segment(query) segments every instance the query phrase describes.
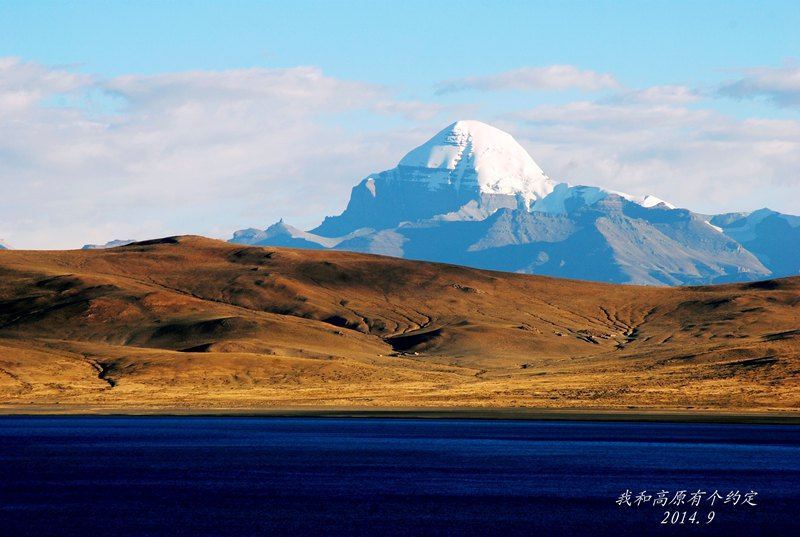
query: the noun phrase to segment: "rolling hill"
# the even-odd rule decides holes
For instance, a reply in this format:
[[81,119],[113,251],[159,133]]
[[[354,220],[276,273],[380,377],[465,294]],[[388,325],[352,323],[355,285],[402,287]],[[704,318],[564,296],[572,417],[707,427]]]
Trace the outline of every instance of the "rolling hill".
[[665,288],[608,284],[499,272],[349,252],[249,246],[184,235],[107,249],[66,251],[1,251],[0,265],[0,408],[129,409],[251,409],[304,407],[503,407],[797,410],[800,406],[800,277],[714,286]]

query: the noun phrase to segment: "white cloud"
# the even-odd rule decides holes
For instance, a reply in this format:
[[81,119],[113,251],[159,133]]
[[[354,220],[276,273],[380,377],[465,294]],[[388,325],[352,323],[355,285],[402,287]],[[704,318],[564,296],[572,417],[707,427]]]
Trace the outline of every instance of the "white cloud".
[[23,61],[15,57],[0,57],[0,116],[27,110],[47,96],[72,92],[92,82],[91,77],[62,69],[49,69],[35,63]]
[[[108,79],[6,58],[0,62],[0,236],[17,248],[77,247],[85,243],[102,243],[115,238],[147,238],[179,233],[195,233],[223,237],[241,227],[269,225],[281,217],[300,227],[309,227],[344,208],[352,186],[367,174],[394,166],[404,153],[465,113],[430,103],[398,99],[388,87],[330,77],[313,67],[182,72],[153,75],[129,75]],[[554,179],[593,184],[638,194],[651,193],[692,209],[712,212],[752,209],[765,206],[800,214],[800,121],[789,119],[736,119],[700,106],[696,92],[683,86],[659,86],[634,90],[619,89],[610,75],[602,75],[597,83],[585,82],[583,87],[615,86],[617,93],[602,100],[540,106],[502,116],[496,124],[514,134]],[[568,68],[561,78],[549,79],[550,88],[578,87]],[[465,115],[482,116],[480,106]]]
[[800,66],[793,64],[788,64],[778,68],[768,67],[759,67],[744,70],[741,78],[723,84],[719,89],[719,93],[724,96],[739,98],[752,98],[763,97],[778,106],[785,107],[800,107]]
[[660,85],[642,89],[630,90],[621,92],[609,99],[609,102],[624,103],[632,104],[636,103],[655,104],[686,104],[698,101],[702,97],[695,90],[681,85]]
[[586,91],[595,91],[619,87],[619,83],[613,75],[589,70],[583,70],[571,65],[552,65],[544,67],[524,67],[492,75],[480,77],[468,77],[446,81],[439,84],[437,93],[443,94],[466,90],[482,90],[486,91],[503,90],[555,90],[576,89]]
[[561,105],[545,105],[513,114],[517,118],[542,124],[551,124],[566,127],[573,125],[593,125],[598,129],[620,130],[630,126],[637,128],[643,128],[654,123],[675,125],[691,122],[697,119],[698,115],[707,116],[710,112],[701,110],[697,111],[682,107],[671,106],[667,104],[650,104],[642,106],[634,106],[623,104],[588,101],[577,101]]
[[718,212],[755,209],[764,206],[797,214],[800,207],[800,122],[791,120],[737,119],[706,109],[696,109],[670,104],[632,104],[585,102],[575,102],[559,106],[541,106],[507,116],[507,127],[513,131],[553,178],[579,184],[593,184],[637,194],[651,193],[677,204],[697,211]]
[[[0,187],[4,193],[0,227],[6,239],[18,247],[70,247],[117,238],[140,238],[187,232],[225,236],[238,227],[269,224],[285,215],[299,225],[309,225],[344,208],[351,185],[368,172],[394,165],[399,147],[412,143],[409,133],[394,131],[376,136],[348,127],[353,114],[365,113],[423,120],[436,115],[438,106],[395,99],[386,87],[332,78],[313,67],[186,72],[147,76],[133,75],[103,80],[6,58],[0,65],[0,103],[5,103],[0,131]],[[56,94],[72,93],[71,106],[50,106],[48,102]],[[112,96],[93,106],[89,95]]]

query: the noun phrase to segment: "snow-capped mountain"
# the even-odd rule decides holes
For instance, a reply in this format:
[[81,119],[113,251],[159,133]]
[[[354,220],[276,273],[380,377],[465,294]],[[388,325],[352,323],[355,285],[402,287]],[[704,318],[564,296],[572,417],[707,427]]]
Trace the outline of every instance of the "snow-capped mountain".
[[566,183],[557,184],[550,194],[539,200],[531,207],[531,211],[552,214],[566,214],[578,205],[592,205],[613,195],[618,196],[626,200],[648,208],[659,206],[670,209],[675,209],[675,206],[653,195],[638,197],[617,191],[609,190],[594,186],[571,186]]
[[10,247],[2,240],[0,240],[0,250],[6,249],[10,249]]
[[455,219],[482,219],[502,207],[529,209],[531,205],[551,192],[555,185],[520,145],[507,133],[479,121],[458,121],[438,133],[429,140],[404,156],[396,168],[367,176],[353,188],[349,204],[342,215],[327,218],[313,233],[327,237],[342,236],[364,227],[383,229],[394,226],[402,222],[448,215]]
[[787,255],[777,246],[781,236],[794,237],[800,246],[800,219],[771,211],[708,217],[680,208],[652,195],[640,197],[596,187],[553,182],[510,134],[478,121],[456,121],[402,158],[396,168],[368,176],[353,188],[348,206],[340,216],[328,217],[317,228],[304,232],[281,221],[263,231],[251,228],[234,233],[233,243],[358,251],[501,270],[622,283],[682,285],[758,279],[800,272],[800,247]]

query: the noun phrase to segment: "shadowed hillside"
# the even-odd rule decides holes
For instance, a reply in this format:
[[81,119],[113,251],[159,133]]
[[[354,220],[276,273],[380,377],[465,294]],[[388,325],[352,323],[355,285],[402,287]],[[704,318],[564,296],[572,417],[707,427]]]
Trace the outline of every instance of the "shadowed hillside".
[[186,408],[499,406],[558,407],[797,409],[800,401],[800,278],[711,287],[671,288],[619,286],[479,270],[354,253],[241,246],[198,237],[173,237],[104,250],[0,252],[0,401],[4,407],[73,405],[77,408]]

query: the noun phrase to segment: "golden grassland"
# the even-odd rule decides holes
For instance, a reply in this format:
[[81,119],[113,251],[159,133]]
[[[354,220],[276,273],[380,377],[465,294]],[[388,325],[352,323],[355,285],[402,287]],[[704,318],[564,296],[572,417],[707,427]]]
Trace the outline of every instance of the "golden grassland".
[[497,272],[353,253],[242,246],[186,235],[106,250],[76,251],[0,251],[0,411],[118,412],[267,411],[278,409],[587,409],[767,412],[794,414],[800,407],[800,278],[694,288],[661,288],[613,285]]

